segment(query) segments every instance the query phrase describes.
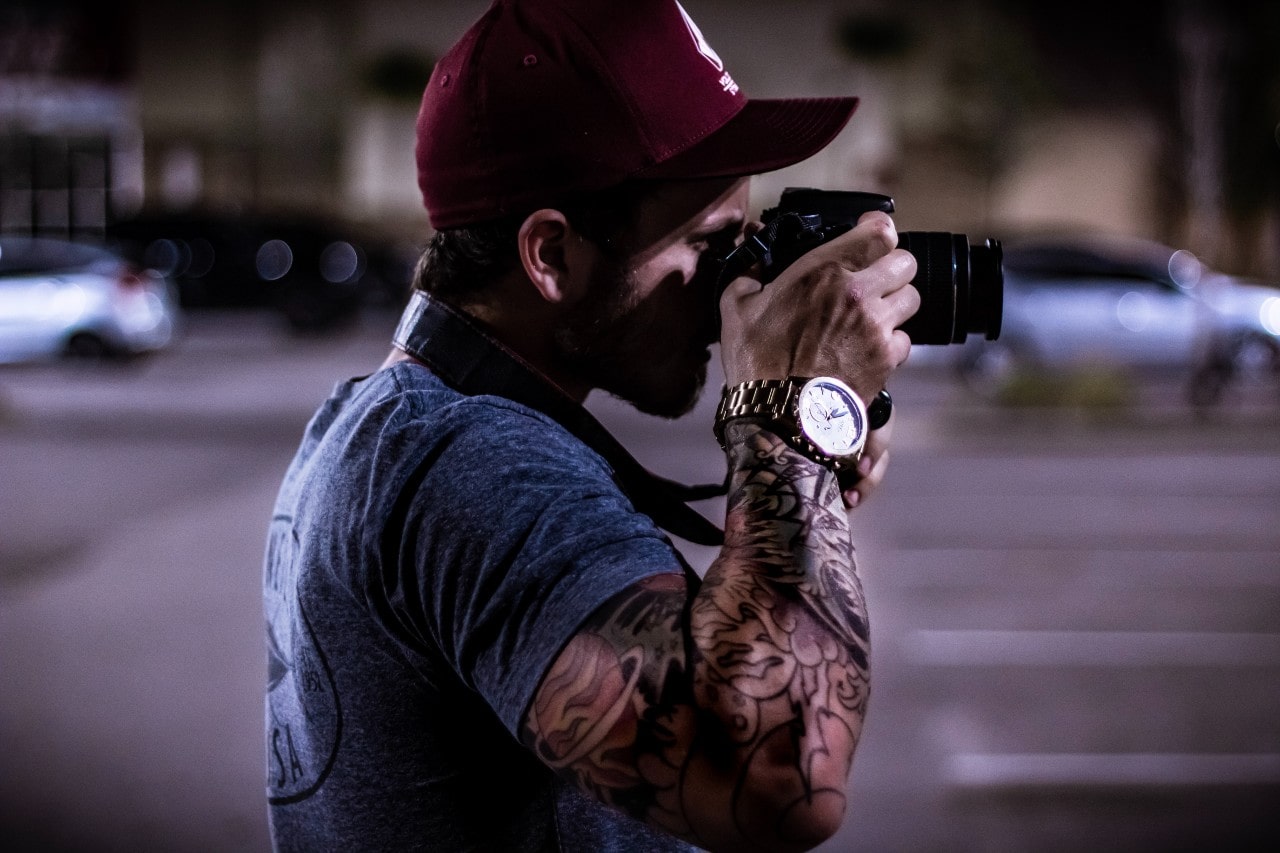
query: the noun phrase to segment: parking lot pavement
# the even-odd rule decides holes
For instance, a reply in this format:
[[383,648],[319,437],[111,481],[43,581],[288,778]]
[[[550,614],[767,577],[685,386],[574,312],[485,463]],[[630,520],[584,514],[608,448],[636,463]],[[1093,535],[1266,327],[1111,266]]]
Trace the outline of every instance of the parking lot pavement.
[[[872,612],[874,689],[868,725],[855,767],[850,817],[827,851],[1166,850],[1276,846],[1280,742],[1280,446],[1274,409],[1206,424],[1164,403],[1098,421],[1088,413],[1006,412],[973,403],[938,373],[907,371],[894,381],[899,414],[890,480],[853,519]],[[123,371],[54,367],[0,373],[0,644],[5,688],[0,691],[0,834],[11,849],[226,851],[266,848],[260,725],[263,662],[258,585],[265,521],[278,480],[307,417],[337,379],[377,367],[387,331],[373,326],[336,339],[294,339],[250,318],[197,324],[175,352]],[[710,432],[710,394],[687,420],[670,423],[634,416],[609,400],[592,400],[593,409],[648,466],[688,482],[718,479],[722,463]],[[691,551],[695,565],[709,563],[708,551]]]
[[891,479],[873,504],[853,516],[865,543],[868,595],[873,608],[873,702],[856,768],[854,811],[831,850],[1168,850],[1273,848],[1280,835],[1280,726],[1274,712],[1280,704],[1280,442],[1272,417],[1248,416],[1207,426],[1185,412],[1146,408],[1100,424],[1079,413],[1012,413],[944,403],[927,418],[936,443],[896,453]]
[[0,830],[8,850],[181,851],[268,850],[262,794],[261,691],[265,669],[258,587],[262,519],[269,510],[275,479],[259,475],[206,500],[169,510],[159,507],[98,535],[46,578],[7,588],[0,610],[0,644],[5,650],[5,684],[0,713],[6,755],[0,775]]

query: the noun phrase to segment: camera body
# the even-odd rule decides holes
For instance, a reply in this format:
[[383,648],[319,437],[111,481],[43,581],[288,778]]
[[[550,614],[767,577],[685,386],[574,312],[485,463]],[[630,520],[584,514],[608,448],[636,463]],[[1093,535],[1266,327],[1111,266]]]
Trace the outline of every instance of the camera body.
[[[901,327],[918,344],[963,343],[969,334],[980,334],[993,341],[999,336],[1003,309],[1003,277],[1001,244],[992,238],[971,246],[965,235],[942,232],[908,232],[899,233],[899,246],[916,257],[918,272],[912,283],[920,292],[922,302],[919,311]],[[802,255],[825,242],[851,230],[864,213],[877,210],[892,214],[895,205],[889,196],[863,192],[789,188],[782,193],[778,205],[762,212],[763,230],[750,237],[723,260],[720,275],[722,285],[759,264],[762,281],[768,283]]]

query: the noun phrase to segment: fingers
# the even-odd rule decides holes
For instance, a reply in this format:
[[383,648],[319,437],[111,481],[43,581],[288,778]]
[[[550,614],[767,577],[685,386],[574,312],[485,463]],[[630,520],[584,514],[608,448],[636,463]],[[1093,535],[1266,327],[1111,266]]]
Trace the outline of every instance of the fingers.
[[910,338],[898,328],[918,310],[921,296],[910,283],[916,272],[916,259],[908,252],[896,248],[898,234],[891,218],[879,211],[863,215],[855,228],[806,252],[766,286],[747,275],[732,281],[720,297],[722,354],[727,380],[832,375],[844,379],[861,394],[873,394],[886,384],[889,373],[909,357]]
[[[810,266],[799,270],[797,274],[807,274],[816,287],[810,298],[822,299],[821,288],[825,285],[860,309],[869,312],[874,320],[894,329],[906,322],[920,307],[920,294],[910,283],[917,273],[917,261],[911,253],[896,247],[897,233],[888,215],[876,212],[865,215],[855,229],[800,258]],[[831,271],[833,265],[838,273]]]
[[885,478],[890,458],[889,447],[896,415],[891,415],[889,421],[881,428],[870,432],[864,453],[858,464],[859,480],[853,487],[844,491],[842,495],[845,505],[851,509],[863,505],[869,496],[876,491]]
[[[871,267],[896,249],[898,237],[895,225],[889,215],[879,212],[872,212],[863,215],[855,227],[813,249],[801,257],[793,266],[798,276],[804,276],[827,265],[833,264],[848,273],[857,273]],[[898,264],[905,262],[899,258]]]
[[854,487],[843,492],[842,499],[847,508],[854,509],[864,505],[869,497],[873,494],[885,478],[890,455],[887,449],[881,455],[873,460],[874,464],[869,469],[867,475],[862,477]]
[[854,271],[865,268],[895,249],[898,243],[898,237],[895,224],[887,214],[876,211],[863,214],[854,229],[832,242],[842,242],[850,244],[844,251],[844,257],[850,270]]

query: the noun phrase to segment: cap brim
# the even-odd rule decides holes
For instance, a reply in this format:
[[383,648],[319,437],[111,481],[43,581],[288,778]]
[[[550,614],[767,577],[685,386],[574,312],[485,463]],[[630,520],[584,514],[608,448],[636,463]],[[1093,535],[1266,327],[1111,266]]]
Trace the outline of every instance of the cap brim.
[[856,109],[858,97],[763,100],[749,100],[737,114],[718,129],[679,153],[638,173],[634,177],[645,179],[681,179],[742,176],[772,171],[803,161],[824,148],[844,127]]

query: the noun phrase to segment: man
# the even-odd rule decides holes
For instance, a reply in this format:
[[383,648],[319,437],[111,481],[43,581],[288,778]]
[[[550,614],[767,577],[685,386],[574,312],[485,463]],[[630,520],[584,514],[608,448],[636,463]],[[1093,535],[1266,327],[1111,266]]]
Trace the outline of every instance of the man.
[[[272,663],[267,708],[268,791],[274,843],[282,850],[525,850],[804,849],[838,828],[868,693],[868,630],[846,512],[884,477],[886,429],[867,435],[864,404],[907,357],[911,341],[896,328],[917,310],[913,258],[899,249],[890,218],[868,213],[853,231],[806,254],[766,287],[747,275],[728,283],[716,313],[716,262],[756,228],[747,222],[747,176],[803,160],[826,144],[852,115],[855,99],[748,102],[689,16],[674,0],[498,0],[438,64],[424,96],[416,143],[420,185],[435,234],[388,360],[375,374],[342,384],[314,418],[282,487],[270,529],[264,590]],[[695,401],[718,335],[728,390],[715,426],[727,451],[730,487],[722,552],[700,581],[661,531],[688,523],[660,482],[647,478],[579,406],[591,389],[602,389],[653,413],[676,417]]]

